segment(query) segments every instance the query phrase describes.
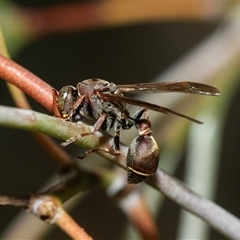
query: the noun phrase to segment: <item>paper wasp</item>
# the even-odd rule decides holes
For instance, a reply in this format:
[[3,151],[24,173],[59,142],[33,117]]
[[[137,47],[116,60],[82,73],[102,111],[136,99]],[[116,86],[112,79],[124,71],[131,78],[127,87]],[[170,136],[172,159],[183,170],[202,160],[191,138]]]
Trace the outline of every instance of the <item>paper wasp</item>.
[[[128,178],[127,183],[138,183],[148,178],[149,176],[154,175],[157,169],[159,160],[159,148],[155,140],[152,135],[151,124],[149,120],[149,110],[151,110],[167,114],[174,114],[202,125],[202,122],[174,111],[170,109],[150,103],[124,96],[123,92],[138,94],[147,94],[167,92],[175,92],[197,94],[211,96],[219,96],[220,92],[214,87],[204,84],[188,81],[165,82],[153,83],[146,83],[119,85],[100,79],[88,79],[78,83],[76,88],[69,85],[64,87],[58,92],[53,88],[53,109],[55,116],[69,121],[76,122],[83,117],[96,120],[92,132],[88,133],[79,134],[71,138],[61,145],[66,146],[81,137],[92,134],[99,130],[107,131],[113,127],[115,131],[115,135],[113,139],[113,145],[111,149],[101,148],[93,149],[86,152],[84,156],[94,151],[104,151],[114,155],[120,154],[120,134],[121,130],[127,130],[134,126],[138,131],[138,136],[132,140],[127,156]],[[129,105],[135,105],[141,107],[132,117],[127,109]]]

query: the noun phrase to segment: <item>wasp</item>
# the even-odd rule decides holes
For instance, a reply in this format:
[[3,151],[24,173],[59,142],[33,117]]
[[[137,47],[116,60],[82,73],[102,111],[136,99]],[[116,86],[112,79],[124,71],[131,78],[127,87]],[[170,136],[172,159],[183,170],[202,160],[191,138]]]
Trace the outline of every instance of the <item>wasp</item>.
[[[69,85],[65,86],[58,92],[54,89],[52,90],[53,96],[53,111],[55,116],[73,122],[78,122],[82,117],[95,120],[92,132],[88,133],[79,134],[62,143],[62,146],[66,146],[80,138],[91,134],[95,134],[98,130],[108,131],[109,129],[114,128],[115,132],[113,139],[113,145],[110,149],[102,148],[91,149],[84,154],[84,156],[94,151],[104,151],[113,155],[118,155],[121,153],[120,148],[120,134],[121,130],[127,130],[135,126],[138,132],[138,136],[133,139],[129,147],[126,164],[128,169],[128,176],[127,183],[132,183],[136,184],[145,180],[157,171],[160,153],[158,145],[152,135],[151,124],[149,117],[149,110],[151,110],[166,114],[174,114],[192,121],[199,124],[203,123],[195,119],[161,106],[135,99],[124,96],[123,93],[146,94],[169,92],[175,92],[197,94],[209,96],[220,96],[219,90],[209,85],[188,81],[183,81],[151,83],[146,83],[119,85],[97,78],[92,79],[88,79],[78,83],[76,88]],[[128,105],[135,105],[141,107],[131,116],[128,110]]]

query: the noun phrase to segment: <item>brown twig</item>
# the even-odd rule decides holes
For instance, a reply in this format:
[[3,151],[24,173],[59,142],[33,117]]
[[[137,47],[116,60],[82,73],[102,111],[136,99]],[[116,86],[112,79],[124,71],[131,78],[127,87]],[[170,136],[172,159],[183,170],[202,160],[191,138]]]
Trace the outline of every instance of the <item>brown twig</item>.
[[26,207],[28,205],[29,201],[28,202],[27,198],[21,198],[10,196],[0,196],[0,205],[9,205],[19,207]]
[[52,87],[48,84],[24,68],[13,61],[0,55],[0,77],[7,81],[8,82],[16,86],[22,90],[27,94],[38,102],[43,106],[50,112],[52,112],[52,95],[51,93]]
[[61,217],[59,217],[55,220],[55,224],[71,237],[73,238],[71,239],[82,240],[89,240],[93,239],[86,233],[84,229],[77,224],[66,211],[62,211],[61,213]]
[[58,199],[52,196],[39,195],[37,196],[32,196],[30,199],[30,203],[27,210],[31,212],[39,218],[49,223],[58,225],[59,227],[73,239],[84,240],[91,240],[92,238],[85,232],[83,228],[82,228],[66,213]]
[[0,205],[8,205],[22,207],[27,208],[28,211],[32,213],[40,219],[48,223],[55,224],[59,226],[64,232],[74,239],[92,239],[65,211],[62,206],[62,203],[81,191],[85,190],[99,183],[99,176],[93,173],[88,172],[79,172],[76,170],[74,175],[73,172],[60,183],[50,188],[46,191],[40,194],[31,195],[27,197],[12,197],[0,196]]
[[143,239],[160,240],[160,232],[159,234],[158,228],[154,219],[152,215],[149,210],[149,208],[146,203],[141,193],[136,189],[136,190],[131,192],[130,194],[125,197],[120,201],[122,208],[127,216],[128,216],[130,221],[136,228],[141,235]]

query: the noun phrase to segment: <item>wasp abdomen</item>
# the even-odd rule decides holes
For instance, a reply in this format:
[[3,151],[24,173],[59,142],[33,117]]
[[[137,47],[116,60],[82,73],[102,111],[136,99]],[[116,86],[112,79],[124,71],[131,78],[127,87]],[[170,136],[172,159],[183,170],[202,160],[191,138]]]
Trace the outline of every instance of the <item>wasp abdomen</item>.
[[159,158],[160,151],[159,153],[159,148],[154,138],[150,135],[140,135],[137,137],[132,141],[128,151],[127,158],[128,176],[127,183],[133,183],[135,184],[143,181],[146,180],[149,176],[154,175],[157,170],[158,166]]

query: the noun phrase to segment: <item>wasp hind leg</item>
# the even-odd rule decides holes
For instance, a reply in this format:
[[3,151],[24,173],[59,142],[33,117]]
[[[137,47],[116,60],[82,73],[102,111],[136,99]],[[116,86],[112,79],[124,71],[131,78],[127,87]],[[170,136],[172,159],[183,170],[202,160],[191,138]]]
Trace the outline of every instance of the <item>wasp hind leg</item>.
[[86,157],[89,154],[93,152],[101,151],[109,154],[115,156],[119,155],[121,153],[120,148],[120,136],[121,126],[118,124],[116,127],[115,131],[115,135],[113,139],[113,144],[111,148],[106,148],[100,147],[92,149],[89,150],[85,152],[82,156],[78,157],[78,158],[82,159]]

